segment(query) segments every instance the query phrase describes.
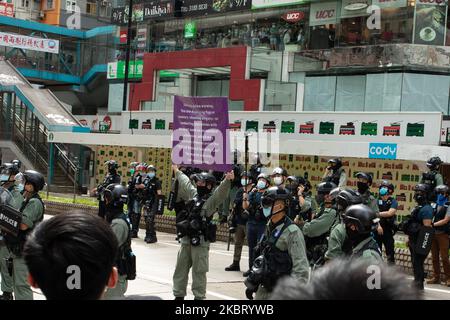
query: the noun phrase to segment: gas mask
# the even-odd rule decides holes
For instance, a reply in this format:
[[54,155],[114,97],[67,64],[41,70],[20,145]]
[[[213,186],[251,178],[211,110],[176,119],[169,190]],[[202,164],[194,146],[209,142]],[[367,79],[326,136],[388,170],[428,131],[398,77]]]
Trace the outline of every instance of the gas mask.
[[364,194],[369,188],[369,185],[368,184],[364,182],[358,181],[357,184],[358,191],[360,194]]

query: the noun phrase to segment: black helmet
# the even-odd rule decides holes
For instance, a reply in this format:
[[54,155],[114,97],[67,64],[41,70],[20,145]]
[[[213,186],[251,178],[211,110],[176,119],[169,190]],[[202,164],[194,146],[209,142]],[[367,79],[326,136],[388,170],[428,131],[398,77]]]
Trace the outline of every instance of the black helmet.
[[20,170],[21,166],[21,161],[17,159],[13,160],[10,162],[14,165]]
[[359,172],[356,174],[356,178],[361,179],[366,179],[368,182],[369,187],[371,185],[373,180],[372,179],[372,175],[369,173],[363,172]]
[[202,172],[195,175],[194,181],[202,181],[202,180],[206,182],[207,185],[209,183],[214,186],[216,183],[216,179],[214,175],[208,172]]
[[304,192],[306,193],[310,191],[312,186],[311,187],[311,183],[306,178],[302,177],[297,177],[298,185],[303,185],[305,187]]
[[321,183],[317,185],[317,190],[318,194],[329,194],[333,189],[337,188],[337,185],[332,182],[321,182]]
[[156,167],[152,165],[148,165],[146,169],[147,172],[152,171],[156,172]]
[[104,192],[104,194],[105,200],[109,200],[107,201],[116,205],[117,205],[121,203],[124,204],[127,202],[127,188],[123,186],[120,184],[109,184],[106,188]]
[[114,160],[110,160],[106,162],[105,161],[105,165],[107,165],[108,169],[108,171],[110,171],[118,169],[118,163]]
[[274,169],[272,173],[272,175],[281,174],[279,175],[285,176],[287,177],[288,175],[287,170],[283,168],[279,167],[278,167],[274,168]]
[[382,180],[382,182],[380,184],[379,188],[385,187],[391,192],[389,193],[393,193],[393,192],[395,189],[394,185],[389,181],[387,180]]
[[293,192],[297,189],[299,185],[298,183],[298,179],[294,176],[290,176],[286,178],[286,188],[292,192]]
[[290,195],[289,191],[283,188],[282,188],[275,186],[267,189],[263,194],[261,198],[261,204],[265,207],[271,206],[276,200],[284,200],[286,204],[286,202]]
[[36,171],[32,170],[27,170],[23,173],[24,181],[25,179],[25,184],[29,183],[33,185],[34,187],[35,192],[41,191],[44,187],[45,185],[45,181],[44,176],[40,173]]
[[344,189],[339,192],[339,193],[336,199],[336,202],[338,206],[338,210],[344,210],[351,205],[360,204],[363,202],[360,194],[357,192],[351,189]]
[[429,169],[432,170],[437,170],[439,167],[443,162],[439,157],[431,157],[427,162],[426,164]]
[[9,175],[7,176],[15,175],[19,173],[19,169],[16,164],[10,163],[5,163],[1,166],[0,167],[0,173],[2,174]]
[[341,190],[339,187],[335,187],[337,188],[332,189],[329,194],[331,198],[332,201],[336,200],[337,197]]
[[415,184],[414,191],[417,193],[421,192],[426,193],[428,192],[429,186],[426,184],[420,183],[416,185]]
[[329,160],[328,159],[328,164],[330,164],[331,165],[333,169],[340,169],[338,168],[342,167],[342,161],[338,158],[334,158]]
[[447,185],[440,185],[436,187],[434,191],[435,191],[436,194],[443,193],[447,194],[449,193],[449,189]]
[[348,207],[343,215],[343,220],[345,225],[352,224],[356,226],[358,234],[368,234],[376,230],[378,223],[379,219],[377,217],[376,213],[369,207],[365,205],[361,204],[352,205]]

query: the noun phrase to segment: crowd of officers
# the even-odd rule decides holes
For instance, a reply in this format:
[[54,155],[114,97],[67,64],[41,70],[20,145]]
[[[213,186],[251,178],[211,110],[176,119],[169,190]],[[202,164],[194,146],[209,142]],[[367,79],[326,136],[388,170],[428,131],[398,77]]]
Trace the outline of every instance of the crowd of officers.
[[[346,188],[347,180],[345,169],[340,159],[330,159],[322,180],[316,187],[316,195],[312,194],[312,187],[306,176],[302,177],[290,176],[285,169],[278,167],[269,172],[258,160],[258,154],[248,172],[237,162],[235,153],[235,164],[230,172],[223,173],[198,170],[173,164],[172,190],[168,202],[168,208],[176,213],[177,238],[181,245],[178,253],[173,279],[173,293],[176,300],[182,300],[186,295],[189,272],[192,268],[192,292],[197,300],[205,299],[210,245],[216,238],[217,223],[212,217],[218,212],[220,224],[228,222],[230,233],[234,233],[235,242],[233,262],[225,271],[240,271],[240,261],[244,242],[247,238],[249,253],[248,267],[244,273],[247,298],[268,299],[280,277],[291,276],[301,284],[307,283],[316,269],[331,260],[343,257],[362,259],[374,264],[383,263],[381,252],[384,245],[387,262],[395,265],[394,234],[400,228],[407,234],[414,272],[414,287],[423,290],[424,275],[424,262],[428,252],[421,250],[423,229],[427,227],[433,229],[431,246],[434,273],[430,283],[441,283],[440,257],[443,263],[445,285],[450,286],[450,268],[448,259],[450,210],[449,189],[444,183],[438,169],[443,162],[436,156],[427,161],[429,171],[424,173],[421,182],[414,187],[414,199],[417,204],[406,222],[399,226],[396,217],[398,204],[394,196],[395,186],[389,181],[383,180],[378,185],[378,198],[369,191],[373,183],[371,173],[362,172],[356,173],[357,189]],[[105,179],[93,192],[98,195],[100,216],[110,224],[119,241],[120,251],[117,262],[120,277],[117,287],[108,289],[104,298],[118,299],[127,291],[127,280],[134,280],[135,273],[130,273],[131,245],[131,239],[137,237],[142,210],[144,214],[146,228],[145,243],[157,243],[154,216],[163,213],[161,187],[154,166],[135,162],[130,165],[131,176],[127,186],[121,185],[117,161],[111,160],[105,163],[108,169]],[[0,246],[0,262],[2,299],[20,299],[32,299],[32,291],[27,282],[27,267],[21,255],[27,235],[43,218],[45,207],[38,193],[45,185],[44,177],[38,172],[30,170],[21,173],[19,160],[0,166],[0,185],[9,191],[13,198],[12,204],[22,215],[19,236],[14,238],[4,232]],[[129,214],[124,213],[125,203]]]

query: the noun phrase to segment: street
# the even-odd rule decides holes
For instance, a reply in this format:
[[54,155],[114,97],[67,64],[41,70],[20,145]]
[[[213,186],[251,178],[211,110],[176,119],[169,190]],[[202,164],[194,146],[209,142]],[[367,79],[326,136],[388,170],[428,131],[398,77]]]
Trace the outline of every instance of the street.
[[[128,296],[132,295],[137,299],[143,299],[150,296],[155,296],[165,300],[172,300],[172,277],[174,270],[179,245],[175,238],[174,234],[162,233],[158,232],[158,243],[154,244],[146,244],[143,240],[146,231],[141,229],[139,235],[139,239],[134,239],[132,247],[137,257],[137,279],[129,282],[128,290],[126,294]],[[212,244],[210,248],[207,293],[207,299],[218,300],[246,300],[242,274],[246,270],[248,262],[248,247],[244,246],[241,262],[241,272],[227,272],[223,269],[233,261],[233,245],[230,246],[230,251],[226,251],[226,242],[217,242]],[[439,285],[426,285],[425,294],[425,299],[429,299],[450,300],[450,288]],[[191,300],[194,298],[190,289],[190,282],[189,282],[186,300]],[[35,299],[39,300],[46,299],[40,292],[35,290]]]

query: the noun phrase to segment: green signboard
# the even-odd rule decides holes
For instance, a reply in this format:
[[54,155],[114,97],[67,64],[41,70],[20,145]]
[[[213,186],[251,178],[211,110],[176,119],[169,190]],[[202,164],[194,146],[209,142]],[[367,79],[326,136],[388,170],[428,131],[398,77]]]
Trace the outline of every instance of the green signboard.
[[193,38],[195,38],[197,32],[196,23],[195,21],[190,21],[186,23],[184,27],[184,38],[188,39]]
[[420,123],[408,123],[407,126],[407,131],[406,136],[414,136],[423,137],[424,135],[424,124]]
[[[114,62],[108,63],[107,78],[108,79],[124,79],[125,77],[125,62],[123,61],[116,61],[118,62]],[[143,70],[143,61],[141,60],[137,60],[133,61],[129,61],[129,78],[134,79],[138,78],[142,78]]]
[[165,70],[161,70],[159,73],[160,77],[163,78],[177,78],[179,77],[179,73],[167,71]]

